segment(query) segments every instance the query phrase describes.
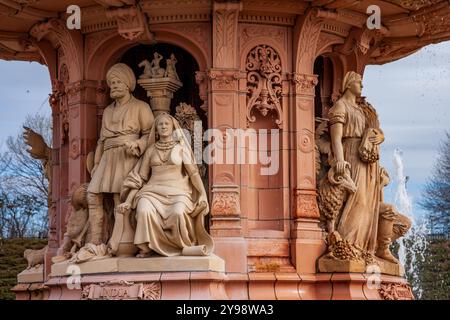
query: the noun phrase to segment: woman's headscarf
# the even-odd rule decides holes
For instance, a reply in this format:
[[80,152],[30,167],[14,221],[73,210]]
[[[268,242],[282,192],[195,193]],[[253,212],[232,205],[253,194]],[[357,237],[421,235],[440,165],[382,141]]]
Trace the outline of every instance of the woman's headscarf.
[[135,90],[136,82],[136,78],[134,74],[134,73],[130,67],[123,63],[119,63],[114,65],[107,71],[106,78],[108,85],[111,78],[111,77],[115,77],[119,78],[122,82],[126,84],[130,90],[130,91],[134,91]]
[[148,146],[152,145],[157,142],[156,136],[157,138],[157,125],[162,118],[166,117],[172,120],[173,128],[173,137],[174,141],[178,141],[181,144],[183,152],[183,161],[188,164],[194,164],[195,162],[194,158],[194,154],[191,148],[191,141],[193,140],[187,138],[186,134],[190,134],[188,130],[182,128],[179,123],[174,117],[167,113],[163,112],[156,117],[153,125],[149,135]]
[[351,83],[359,81],[362,81],[362,76],[359,74],[353,71],[349,71],[345,76],[342,85],[342,92],[340,93],[344,94],[346,90],[347,90]]

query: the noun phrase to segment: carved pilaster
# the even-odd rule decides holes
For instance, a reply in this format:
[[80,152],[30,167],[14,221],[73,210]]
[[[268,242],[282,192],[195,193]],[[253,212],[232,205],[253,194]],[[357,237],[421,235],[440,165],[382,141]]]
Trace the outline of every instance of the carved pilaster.
[[214,2],[213,7],[213,66],[219,68],[232,68],[237,66],[236,56],[237,44],[238,22],[239,13],[242,9],[242,3],[238,2]]
[[240,220],[240,216],[241,212],[240,207],[240,200],[239,187],[236,185],[215,185],[212,190],[213,198],[211,208],[211,234],[214,236],[224,236],[231,237],[242,236]]
[[316,219],[320,217],[319,209],[316,198],[316,191],[310,191],[306,190],[296,189],[293,195],[294,199],[293,204],[293,214],[294,218],[312,218]]

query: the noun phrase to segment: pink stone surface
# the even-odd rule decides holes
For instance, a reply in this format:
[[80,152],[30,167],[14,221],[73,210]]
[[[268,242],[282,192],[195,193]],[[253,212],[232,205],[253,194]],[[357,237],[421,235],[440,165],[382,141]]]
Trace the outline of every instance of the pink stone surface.
[[[166,23],[152,23],[151,28],[157,42],[171,44],[182,48],[191,54],[197,62],[204,79],[198,82],[199,94],[207,104],[207,128],[273,129],[277,127],[272,118],[259,115],[254,123],[247,122],[247,80],[246,63],[249,52],[258,45],[272,46],[279,55],[282,71],[281,87],[283,92],[281,100],[283,125],[281,131],[279,172],[271,176],[260,175],[261,165],[239,164],[211,164],[208,169],[209,175],[207,190],[211,201],[214,189],[237,194],[238,204],[234,212],[220,210],[210,212],[210,230],[215,242],[215,254],[225,260],[226,274],[164,273],[83,276],[81,284],[98,283],[119,278],[126,281],[148,281],[161,283],[161,299],[377,299],[376,292],[367,288],[363,275],[317,274],[316,260],[323,254],[325,246],[318,220],[314,143],[315,109],[314,63],[317,57],[325,54],[331,56],[336,70],[324,73],[323,97],[339,94],[342,77],[348,70],[356,70],[362,73],[369,60],[360,52],[350,56],[333,50],[334,41],[325,31],[317,28],[315,11],[298,8],[299,18],[285,24],[265,23],[267,17],[275,13],[273,9],[260,7],[259,3],[251,4],[244,0],[245,6],[232,2],[225,4],[215,2],[204,8],[194,6],[174,8],[189,17],[203,17],[206,12],[211,12],[211,21],[182,21],[169,14]],[[110,103],[109,92],[106,88],[105,77],[108,68],[119,61],[130,48],[140,43],[139,39],[125,40],[104,16],[90,14],[90,32],[82,35],[80,31],[60,34],[48,29],[38,42],[40,59],[46,63],[53,83],[61,82],[64,88],[62,96],[52,108],[54,149],[52,211],[55,215],[50,220],[49,249],[45,258],[46,285],[51,289],[41,296],[50,299],[80,299],[80,291],[66,289],[63,279],[48,278],[51,261],[62,241],[69,209],[67,198],[77,186],[89,180],[86,165],[87,154],[94,150],[98,138],[103,108]],[[292,270],[291,274],[251,272],[252,264],[278,262],[283,270]],[[25,286],[15,286],[17,299],[31,299],[30,290]],[[290,6],[276,2],[276,12],[292,14]],[[245,16],[249,12],[260,20],[241,22],[239,15]],[[63,116],[67,116],[70,130],[64,134],[62,130]],[[330,18],[328,27],[341,29],[340,23]],[[68,77],[62,78],[61,65],[67,65]],[[151,7],[151,15],[157,17],[161,13]],[[408,28],[402,25],[397,29],[407,33]],[[385,280],[399,282],[398,277]],[[102,25],[112,27],[101,30]],[[345,43],[345,37],[338,42]]]

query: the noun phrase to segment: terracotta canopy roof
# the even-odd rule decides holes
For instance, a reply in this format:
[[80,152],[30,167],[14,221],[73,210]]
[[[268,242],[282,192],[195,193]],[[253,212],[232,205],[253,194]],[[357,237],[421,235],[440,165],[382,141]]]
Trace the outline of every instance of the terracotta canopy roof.
[[[381,9],[383,29],[378,33],[377,46],[371,51],[369,63],[380,64],[392,61],[408,55],[429,44],[450,40],[450,0],[316,0],[312,1],[288,0],[243,0],[239,20],[251,22],[254,16],[269,17],[258,22],[288,26],[294,26],[296,17],[312,7],[319,8],[323,16],[341,30],[339,36],[346,40],[353,31],[364,28],[367,17],[366,8],[371,5],[378,5]],[[36,38],[32,31],[34,26],[53,18],[65,19],[67,7],[72,4],[78,4],[82,10],[82,34],[116,28],[116,21],[109,19],[106,11],[119,7],[138,5],[148,19],[150,29],[153,24],[188,21],[209,21],[213,0],[60,0],[0,0],[0,58],[8,60],[43,61],[33,42]]]

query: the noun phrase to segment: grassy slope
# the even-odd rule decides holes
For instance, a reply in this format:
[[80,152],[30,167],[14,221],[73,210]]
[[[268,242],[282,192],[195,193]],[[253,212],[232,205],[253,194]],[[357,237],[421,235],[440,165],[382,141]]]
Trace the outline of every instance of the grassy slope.
[[23,239],[0,239],[0,299],[15,299],[15,294],[9,290],[17,283],[17,274],[24,270],[27,265],[26,261],[23,257],[23,253],[25,249],[42,249],[47,243],[47,239],[42,239],[27,238]]

